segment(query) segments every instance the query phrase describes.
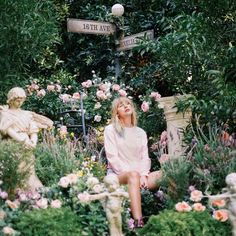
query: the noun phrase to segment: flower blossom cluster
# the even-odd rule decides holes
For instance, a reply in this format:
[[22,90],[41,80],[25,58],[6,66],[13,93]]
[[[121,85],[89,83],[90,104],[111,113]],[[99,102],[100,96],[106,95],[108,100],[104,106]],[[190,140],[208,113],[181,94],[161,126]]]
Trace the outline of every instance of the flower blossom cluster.
[[[196,189],[192,186],[189,188],[191,192],[190,195],[190,200],[195,203],[193,203],[191,206],[188,202],[184,201],[180,202],[175,205],[175,209],[179,212],[189,212],[192,210],[197,212],[201,212],[206,210],[206,207],[200,203],[200,202],[204,196],[203,196],[202,192]],[[227,221],[229,217],[229,215],[228,210],[221,208],[224,207],[226,205],[225,200],[221,199],[216,199],[210,202],[212,207],[216,207],[218,209],[213,208],[213,212],[212,217],[217,220],[223,222]]]

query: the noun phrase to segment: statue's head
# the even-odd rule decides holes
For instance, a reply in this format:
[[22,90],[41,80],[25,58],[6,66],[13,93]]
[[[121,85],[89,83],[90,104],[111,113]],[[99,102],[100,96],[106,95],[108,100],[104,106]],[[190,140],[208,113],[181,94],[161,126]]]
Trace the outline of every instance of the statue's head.
[[106,176],[105,176],[103,181],[106,187],[111,191],[113,191],[119,187],[119,181],[118,177],[114,174],[110,174]]
[[15,87],[10,90],[9,91],[7,95],[7,103],[9,104],[13,101],[19,98],[23,99],[24,101],[26,98],[26,94],[24,90],[25,89],[23,89],[19,87]]
[[236,188],[236,173],[231,173],[227,175],[225,180],[227,185],[233,187],[231,186],[235,186]]

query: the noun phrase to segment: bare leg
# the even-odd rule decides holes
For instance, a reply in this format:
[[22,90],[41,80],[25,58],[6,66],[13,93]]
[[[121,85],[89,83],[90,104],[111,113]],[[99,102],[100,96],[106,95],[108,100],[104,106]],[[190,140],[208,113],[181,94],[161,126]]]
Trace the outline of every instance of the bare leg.
[[140,176],[138,172],[132,171],[130,172],[125,172],[119,175],[118,176],[120,184],[128,184],[128,190],[131,203],[130,204],[131,212],[134,219],[141,219],[142,217],[141,202],[140,183]]
[[148,176],[148,189],[153,190],[157,188],[158,186],[158,180],[161,180],[162,176],[162,171],[153,171],[155,172],[151,172]]

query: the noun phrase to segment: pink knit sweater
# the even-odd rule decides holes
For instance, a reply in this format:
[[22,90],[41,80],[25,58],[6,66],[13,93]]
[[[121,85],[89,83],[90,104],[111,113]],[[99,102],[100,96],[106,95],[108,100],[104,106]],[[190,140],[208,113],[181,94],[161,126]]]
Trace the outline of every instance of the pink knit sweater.
[[106,155],[108,160],[108,168],[111,168],[116,174],[120,174],[127,171],[137,171],[141,175],[148,175],[150,170],[151,162],[148,153],[147,140],[147,136],[144,130],[136,126],[131,128],[125,127],[123,135],[118,134],[115,129],[112,125],[108,125],[105,129],[104,134],[104,139]]

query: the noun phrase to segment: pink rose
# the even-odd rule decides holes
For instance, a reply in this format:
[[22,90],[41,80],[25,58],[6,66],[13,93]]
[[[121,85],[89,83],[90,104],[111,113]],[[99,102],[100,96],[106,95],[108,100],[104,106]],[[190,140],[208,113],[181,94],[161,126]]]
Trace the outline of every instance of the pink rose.
[[69,174],[66,176],[69,180],[70,184],[76,184],[78,180],[78,176],[76,174],[70,173],[72,174]]
[[227,204],[226,203],[224,199],[217,199],[212,201],[211,202],[212,207],[213,206],[219,207],[223,207]]
[[145,101],[144,101],[141,106],[142,111],[144,112],[148,112],[149,108],[149,103]]
[[36,91],[40,88],[39,87],[36,83],[32,83],[29,87],[28,85],[28,90],[31,92]]
[[55,86],[55,90],[58,92],[60,92],[62,88],[61,85],[57,84]]
[[28,197],[34,200],[38,199],[42,196],[36,191],[33,191],[28,193]]
[[191,192],[191,194],[190,199],[195,202],[197,202],[201,201],[201,200],[203,196],[202,192],[198,190],[195,190]]
[[57,184],[63,188],[67,188],[69,186],[70,182],[69,178],[65,176],[63,177],[61,177],[59,183]]
[[124,97],[128,95],[127,94],[125,90],[121,89],[118,90],[119,95]]
[[40,89],[42,90],[37,91],[37,96],[40,97],[44,97],[46,95],[46,91],[44,89]]
[[86,80],[88,81],[82,82],[82,87],[84,88],[88,88],[92,86],[92,81],[90,80]]
[[4,191],[1,191],[0,193],[0,197],[3,199],[7,199],[8,197],[8,193]]
[[94,109],[98,109],[102,106],[100,102],[97,102],[94,107]]
[[48,200],[46,198],[42,198],[36,201],[36,206],[42,209],[46,209],[48,206]]
[[192,208],[191,207],[187,202],[183,201],[178,203],[175,205],[175,207],[178,212],[187,212],[191,211]]
[[51,207],[54,208],[61,208],[62,203],[61,202],[61,201],[57,199],[58,200],[53,200],[51,203]]
[[47,90],[50,91],[54,91],[55,89],[55,85],[47,85]]
[[157,92],[151,92],[150,96],[152,99],[153,97],[155,101],[158,101],[161,97],[161,95]]
[[221,210],[217,210],[213,212],[213,218],[214,218],[219,221],[224,222],[228,220],[229,216],[228,210],[224,209],[219,209]]
[[22,202],[27,202],[29,200],[26,194],[24,193],[20,193],[19,196],[19,200]]
[[67,94],[62,94],[61,93],[60,98],[63,102],[64,103],[70,102],[71,98],[71,95]]
[[120,90],[120,85],[116,84],[115,84],[112,86],[112,90],[115,91],[116,91]]
[[95,115],[94,120],[94,121],[99,122],[100,122],[102,117],[99,115]]
[[102,90],[98,90],[96,93],[97,98],[103,100],[107,99],[107,97],[106,95]]
[[195,205],[194,203],[192,207],[194,211],[200,212],[205,211],[206,207],[204,206],[200,203],[195,203]]
[[86,192],[84,192],[77,195],[77,196],[80,202],[85,203],[89,201],[90,199],[90,197],[88,193]]
[[72,98],[75,100],[79,100],[80,98],[80,94],[81,93],[77,92],[73,94]]
[[99,87],[99,89],[105,92],[107,91],[107,87],[106,84],[100,84]]
[[3,231],[4,235],[14,235],[15,233],[14,229],[8,226],[5,226],[2,231]]
[[12,209],[17,209],[19,206],[20,205],[19,201],[16,201],[16,200],[12,202],[13,201],[8,200],[7,199],[5,203]]

